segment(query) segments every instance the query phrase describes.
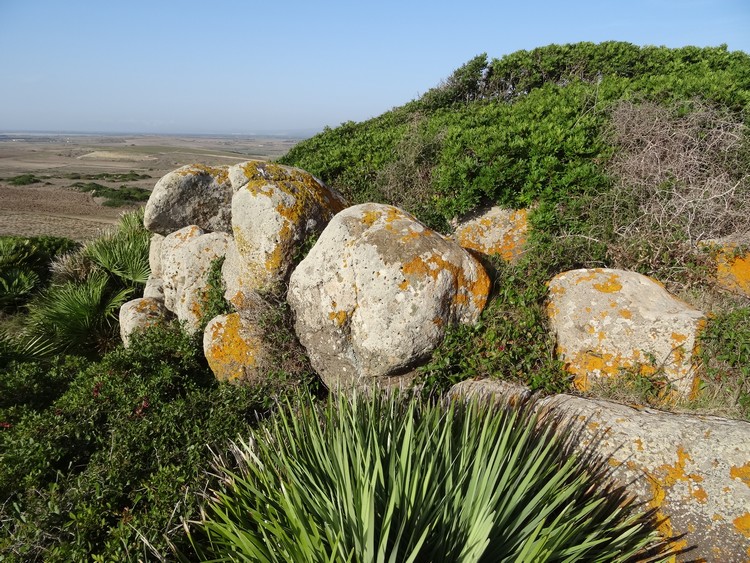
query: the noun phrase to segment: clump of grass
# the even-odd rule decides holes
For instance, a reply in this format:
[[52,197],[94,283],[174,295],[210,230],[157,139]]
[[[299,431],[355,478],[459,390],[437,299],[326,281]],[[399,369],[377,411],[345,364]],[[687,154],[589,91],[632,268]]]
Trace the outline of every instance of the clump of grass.
[[197,526],[204,534],[191,536],[200,557],[214,561],[503,561],[617,561],[666,559],[670,545],[659,538],[653,512],[641,513],[624,492],[609,483],[607,463],[573,454],[574,429],[549,419],[542,422],[531,403],[494,407],[487,403],[467,402],[426,403],[396,395],[374,394],[370,396],[338,397],[321,406],[306,396],[300,404],[285,404],[267,426],[253,432],[249,441],[236,443],[228,456],[216,458],[216,471],[221,480]]

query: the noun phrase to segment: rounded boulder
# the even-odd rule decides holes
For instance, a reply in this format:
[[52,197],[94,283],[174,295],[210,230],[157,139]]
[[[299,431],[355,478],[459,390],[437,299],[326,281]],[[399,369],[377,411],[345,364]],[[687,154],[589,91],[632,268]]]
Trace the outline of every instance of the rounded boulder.
[[294,313],[297,336],[308,352],[313,366],[329,387],[367,384],[409,371],[417,363],[427,358],[443,338],[446,328],[453,323],[472,323],[477,320],[486,302],[490,288],[490,280],[480,263],[459,245],[424,226],[409,214],[395,207],[372,203],[350,207],[333,218],[309,253],[291,275],[287,298]]
[[197,164],[184,166],[165,175],[156,184],[144,210],[144,226],[150,231],[162,235],[166,235],[190,225],[196,225],[208,232],[219,231],[231,233],[231,204],[232,190],[227,166],[213,167]]

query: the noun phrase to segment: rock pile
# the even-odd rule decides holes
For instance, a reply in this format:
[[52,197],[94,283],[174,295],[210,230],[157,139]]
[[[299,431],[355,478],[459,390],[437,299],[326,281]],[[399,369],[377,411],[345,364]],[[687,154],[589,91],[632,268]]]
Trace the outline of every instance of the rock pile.
[[[149,260],[152,272],[143,297],[125,304],[120,313],[122,339],[127,346],[131,333],[174,315],[192,332],[205,325],[203,340],[205,357],[218,380],[234,383],[262,382],[271,361],[264,339],[265,328],[259,324],[269,306],[261,295],[288,282],[287,300],[295,317],[295,330],[314,368],[329,387],[346,387],[407,380],[413,367],[430,356],[452,323],[476,323],[488,298],[492,284],[475,253],[516,261],[523,253],[527,230],[526,211],[494,208],[459,223],[451,239],[436,233],[399,208],[371,203],[349,207],[342,197],[306,172],[257,160],[226,167],[185,166],[158,181],[145,210],[145,226],[153,232]],[[743,560],[750,551],[750,424],[705,417],[690,417],[561,395],[541,400],[540,407],[581,423],[580,448],[594,447],[617,468],[616,477],[662,517],[665,535],[685,534],[685,545],[698,545],[687,557],[718,561]],[[695,385],[693,353],[706,316],[673,297],[657,282],[640,274],[618,270],[594,269],[563,272],[549,282],[547,312],[557,340],[557,353],[581,390],[601,378],[616,378],[623,372],[664,376],[677,395],[687,395]],[[718,277],[728,288],[748,292],[747,257],[731,249],[724,252]],[[216,275],[218,259],[223,259],[220,275],[235,312],[205,319],[210,275]],[[493,383],[464,382],[454,393],[504,394],[519,399],[530,392]]]

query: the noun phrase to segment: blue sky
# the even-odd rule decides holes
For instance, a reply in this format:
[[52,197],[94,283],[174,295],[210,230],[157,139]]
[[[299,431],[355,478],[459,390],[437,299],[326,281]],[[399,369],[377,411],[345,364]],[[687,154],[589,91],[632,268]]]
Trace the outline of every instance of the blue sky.
[[553,43],[617,40],[643,45],[702,46],[728,45],[729,49],[750,52],[750,0],[696,0],[440,1],[243,1],[221,0],[192,1],[148,0],[0,0],[0,130],[255,134],[271,132],[312,132],[350,120],[361,121],[412,100],[447,77],[454,69],[482,51],[493,57]]

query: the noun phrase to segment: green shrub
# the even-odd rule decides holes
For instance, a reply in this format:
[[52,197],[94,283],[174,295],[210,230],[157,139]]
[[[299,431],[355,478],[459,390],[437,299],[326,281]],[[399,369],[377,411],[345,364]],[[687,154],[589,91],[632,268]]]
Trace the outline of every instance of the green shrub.
[[70,186],[84,192],[91,192],[92,196],[104,198],[103,205],[110,207],[117,207],[138,202],[143,202],[148,200],[152,192],[147,189],[123,185],[118,188],[111,188],[95,182],[76,182]]
[[118,348],[96,363],[71,358],[43,366],[36,364],[14,365],[0,375],[9,394],[0,398],[0,458],[0,557],[5,561],[139,561],[170,558],[171,544],[184,550],[187,546],[181,519],[197,518],[201,491],[206,487],[212,449],[224,447],[228,440],[242,434],[271,408],[281,388],[275,380],[254,388],[218,384],[203,360],[200,344],[173,325],[151,328],[135,336],[129,349]]
[[50,264],[56,257],[77,247],[77,243],[69,239],[58,237],[26,237],[2,236],[0,240],[0,311],[15,312],[31,298],[35,292],[43,288],[50,278]]
[[446,391],[457,382],[470,378],[499,378],[523,382],[535,390],[540,389],[550,392],[562,392],[568,390],[570,377],[555,356],[555,339],[549,330],[545,309],[547,290],[545,282],[550,276],[545,264],[527,258],[514,266],[506,264],[498,259],[492,267],[494,281],[492,295],[479,320],[475,325],[456,325],[449,328],[444,339],[435,351],[427,364],[419,368],[420,376],[427,392]]
[[214,492],[199,527],[206,536],[192,536],[200,557],[214,561],[598,561],[628,561],[648,554],[666,560],[666,545],[659,540],[653,513],[640,514],[630,499],[607,482],[608,471],[604,463],[571,453],[575,429],[539,419],[531,403],[495,408],[486,403],[443,402],[433,405],[377,393],[350,399],[341,394],[323,407],[303,398],[302,405],[285,404],[269,424],[253,432],[248,442],[241,441],[232,449],[233,459],[217,458],[217,470],[224,485]]
[[43,180],[32,174],[24,174],[12,177],[6,180],[10,184],[16,186],[22,186],[29,185],[41,182]]

